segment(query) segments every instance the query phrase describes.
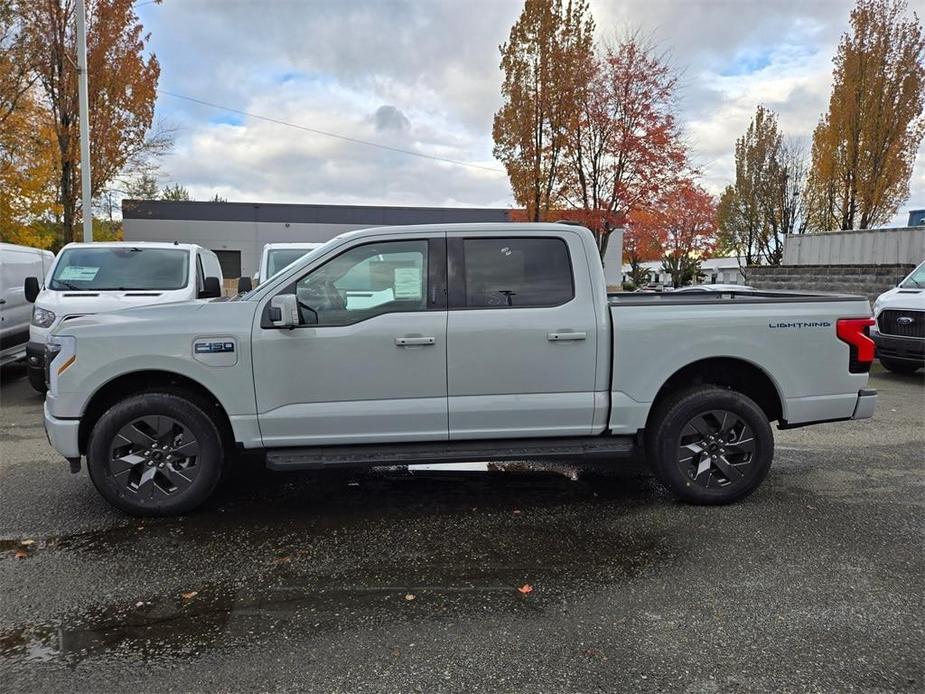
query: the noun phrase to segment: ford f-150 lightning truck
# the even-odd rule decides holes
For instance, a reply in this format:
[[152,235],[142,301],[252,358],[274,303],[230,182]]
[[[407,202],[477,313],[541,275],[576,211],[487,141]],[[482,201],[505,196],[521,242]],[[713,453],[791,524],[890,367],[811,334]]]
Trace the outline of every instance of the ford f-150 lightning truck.
[[869,302],[861,297],[751,292],[608,295],[595,238],[585,227],[546,223],[446,225],[376,228],[345,233],[307,255],[250,292],[229,301],[197,300],[62,320],[48,341],[45,424],[51,443],[78,472],[83,456],[99,493],[119,509],[138,515],[177,514],[198,506],[210,495],[236,450],[261,450],[270,469],[499,460],[555,459],[610,456],[615,462],[642,448],[658,478],[684,501],[709,504],[729,503],[751,493],[766,476],[773,456],[772,421],[783,427],[872,417],[877,393],[866,388],[875,346],[867,334],[871,323]]

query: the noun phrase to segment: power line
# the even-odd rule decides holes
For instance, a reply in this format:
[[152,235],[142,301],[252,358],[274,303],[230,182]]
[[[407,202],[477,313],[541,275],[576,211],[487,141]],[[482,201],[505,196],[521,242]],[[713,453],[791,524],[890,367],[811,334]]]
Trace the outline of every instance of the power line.
[[252,113],[217,104],[196,98],[158,89],[158,93],[194,103],[255,119],[289,127],[355,144],[363,145],[406,155],[497,173],[504,174],[502,170],[486,166],[418,152],[360,139],[288,122],[275,118]]

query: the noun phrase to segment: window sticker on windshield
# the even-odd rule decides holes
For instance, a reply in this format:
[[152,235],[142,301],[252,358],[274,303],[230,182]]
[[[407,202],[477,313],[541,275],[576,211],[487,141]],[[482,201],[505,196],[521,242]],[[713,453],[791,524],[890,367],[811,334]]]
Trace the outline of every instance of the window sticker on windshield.
[[397,299],[420,299],[422,295],[422,272],[420,268],[414,267],[400,267],[394,269],[394,297]]
[[90,281],[94,280],[100,268],[98,267],[76,266],[69,266],[62,269],[57,279],[64,281]]

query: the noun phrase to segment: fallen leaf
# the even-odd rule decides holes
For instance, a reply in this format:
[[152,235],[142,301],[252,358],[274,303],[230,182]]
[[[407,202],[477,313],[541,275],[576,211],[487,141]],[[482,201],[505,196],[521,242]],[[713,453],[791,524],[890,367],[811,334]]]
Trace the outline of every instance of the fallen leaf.
[[412,601],[416,599],[416,595],[408,593],[403,598],[407,601]]
[[401,649],[397,647],[393,647],[391,651],[391,655],[394,657],[399,657],[401,654]]
[[18,559],[24,559],[29,556],[29,552],[22,548],[18,548],[15,553],[15,557]]
[[197,594],[198,596],[198,591],[189,591],[191,592],[187,592],[181,593],[181,597],[186,600],[188,600],[194,598]]
[[274,560],[274,563],[278,565],[281,564],[286,564],[291,562],[291,557],[287,555],[282,556],[278,557]]
[[530,584],[525,584],[517,589],[519,593],[526,595],[533,592],[533,586]]

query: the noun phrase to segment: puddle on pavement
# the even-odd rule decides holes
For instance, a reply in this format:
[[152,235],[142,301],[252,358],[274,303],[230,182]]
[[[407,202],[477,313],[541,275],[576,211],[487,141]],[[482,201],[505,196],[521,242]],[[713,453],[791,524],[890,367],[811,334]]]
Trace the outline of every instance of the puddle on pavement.
[[56,661],[74,664],[90,657],[102,655],[131,655],[146,661],[174,657],[187,657],[197,654],[221,637],[235,603],[233,591],[210,590],[187,600],[179,595],[106,610],[71,623],[26,625],[0,632],[0,657],[34,663]]
[[[36,540],[37,552],[86,552],[97,556],[125,552],[127,542],[141,563],[165,540],[210,544],[210,548],[245,548],[242,557],[261,556],[261,564],[240,565],[226,584],[205,585],[186,600],[178,592],[39,623],[0,626],[0,660],[73,664],[92,658],[128,658],[147,662],[194,658],[197,654],[289,632],[305,639],[333,630],[353,628],[358,615],[395,623],[504,611],[531,615],[588,590],[629,580],[679,555],[668,534],[636,523],[627,528],[615,521],[617,515],[631,516],[652,502],[645,487],[625,483],[592,485],[539,476],[498,479],[482,475],[475,479],[367,478],[325,482],[306,476],[260,483],[249,491],[230,490],[203,511],[181,519],[131,520],[111,528]],[[581,521],[590,505],[600,505],[607,523]],[[527,598],[516,589],[529,581],[537,590]],[[314,552],[320,547],[331,563],[317,563]],[[0,550],[19,547],[19,540],[5,540]]]

